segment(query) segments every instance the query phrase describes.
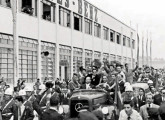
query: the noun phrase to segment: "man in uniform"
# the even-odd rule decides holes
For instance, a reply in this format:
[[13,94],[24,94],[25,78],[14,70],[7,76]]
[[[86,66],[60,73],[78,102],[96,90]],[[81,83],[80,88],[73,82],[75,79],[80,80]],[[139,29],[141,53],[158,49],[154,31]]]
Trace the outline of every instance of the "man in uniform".
[[13,95],[13,90],[10,88],[6,89],[6,90],[4,94],[4,98],[2,102],[1,100],[0,108],[0,112],[2,117],[2,120],[10,120],[10,119],[12,116],[12,114],[14,110],[13,108],[14,102],[12,95]]

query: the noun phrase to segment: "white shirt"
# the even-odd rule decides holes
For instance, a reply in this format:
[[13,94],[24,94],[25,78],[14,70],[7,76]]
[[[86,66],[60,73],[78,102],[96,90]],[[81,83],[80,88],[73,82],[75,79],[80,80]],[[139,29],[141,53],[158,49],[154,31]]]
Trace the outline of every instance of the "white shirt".
[[122,70],[120,73],[123,77],[122,81],[123,79],[123,82],[126,82],[126,78],[124,72]]
[[[139,113],[135,110],[133,108],[132,112],[133,111],[131,115],[130,116],[130,120],[142,120],[142,118]],[[125,109],[121,111],[119,116],[119,120],[128,120],[128,116],[125,111]]]

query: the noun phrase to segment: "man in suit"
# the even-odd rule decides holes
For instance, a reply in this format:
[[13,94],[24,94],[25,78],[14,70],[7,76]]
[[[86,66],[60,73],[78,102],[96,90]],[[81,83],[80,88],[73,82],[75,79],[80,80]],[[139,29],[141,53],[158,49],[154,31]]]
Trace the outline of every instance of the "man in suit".
[[165,116],[165,103],[164,103],[160,105],[159,110],[159,114],[162,120],[164,120]]
[[49,103],[50,107],[49,105],[49,109],[43,110],[39,105],[36,100],[35,102],[34,100],[33,104],[34,110],[36,110],[40,117],[40,120],[63,120],[63,116],[60,114],[59,113],[59,108],[58,110],[59,106],[58,107],[59,103],[59,97],[56,96],[58,95],[55,95],[51,96]]
[[88,110],[89,107],[88,106],[84,106],[82,107],[77,111],[79,111],[78,120],[98,120],[98,118],[94,115],[95,114],[89,111]]
[[143,119],[146,120],[150,120],[151,119],[151,115],[149,111],[151,110],[149,109],[157,109],[157,112],[159,107],[159,106],[155,104],[153,104],[153,97],[151,93],[150,93],[146,95],[146,104],[140,107],[140,113]]
[[15,102],[16,106],[15,105],[13,113],[14,117],[14,120],[33,120],[34,116],[32,108],[29,107],[24,105],[23,102],[24,101],[22,96],[18,96],[15,98]]
[[156,104],[160,106],[162,103],[163,102],[165,102],[165,88],[163,88],[160,92],[160,93],[154,96],[154,104]]
[[81,84],[83,85],[79,88],[84,89],[92,89],[93,87],[93,85],[91,83],[91,77],[87,76],[85,80],[85,84]]
[[139,91],[139,95],[137,96],[138,102],[138,108],[139,110],[141,106],[145,105],[146,101],[146,99],[144,89],[140,88]]
[[125,84],[123,80],[123,75],[119,74],[118,73],[117,78],[119,81],[120,92],[123,93],[125,90],[124,84]]

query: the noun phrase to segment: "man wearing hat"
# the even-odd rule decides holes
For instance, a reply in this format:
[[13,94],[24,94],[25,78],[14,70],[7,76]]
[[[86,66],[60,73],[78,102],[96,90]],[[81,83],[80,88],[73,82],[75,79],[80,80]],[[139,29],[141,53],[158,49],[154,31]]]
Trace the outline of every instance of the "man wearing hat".
[[15,105],[13,113],[14,118],[13,116],[14,120],[33,120],[34,116],[33,111],[33,109],[27,106],[25,106],[23,102],[24,102],[24,100],[22,96],[17,96],[15,99],[15,103],[16,107]]
[[160,93],[161,94],[158,94],[153,97],[154,101],[155,104],[160,105],[163,103],[161,102],[165,102],[165,88],[163,88]]
[[0,111],[2,116],[2,120],[9,120],[11,117],[13,112],[13,108],[14,102],[12,95],[13,95],[13,90],[10,88],[6,89],[6,90],[4,94],[4,98],[2,102],[1,100],[0,109]]
[[[157,113],[154,111],[158,111],[159,106],[155,104],[153,104],[153,97],[151,93],[150,93],[146,95],[146,104],[140,107],[140,113],[143,119],[146,120],[151,120],[152,116],[155,115],[156,117]],[[154,113],[156,114],[151,114]]]
[[137,98],[133,96],[133,89],[131,85],[127,85],[129,86],[126,86],[125,91],[126,92],[122,94],[123,98],[123,101],[132,101],[133,106],[132,106],[136,111],[138,108],[138,103]]

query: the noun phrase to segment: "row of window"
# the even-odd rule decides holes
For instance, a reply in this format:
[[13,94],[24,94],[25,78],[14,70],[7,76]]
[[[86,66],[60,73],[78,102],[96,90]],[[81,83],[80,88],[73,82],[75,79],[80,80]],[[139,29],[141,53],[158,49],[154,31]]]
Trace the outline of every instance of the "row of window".
[[[46,20],[51,22],[55,22],[55,18],[56,12],[55,14],[56,8],[56,4],[45,0],[42,0],[41,3],[42,13],[41,17]],[[37,0],[20,0],[19,3],[19,7],[21,11],[27,14],[34,15],[32,16],[37,16]],[[71,27],[71,11],[66,9],[62,7],[59,7],[59,24],[66,27]],[[109,38],[111,42],[115,42],[115,31],[110,30],[110,29],[107,27],[103,26],[103,37],[105,40],[109,40]],[[73,13],[74,27],[75,30],[82,31],[83,27],[82,22],[82,16],[79,15],[75,13]],[[93,22],[90,19],[84,18],[85,29],[85,33],[91,35],[92,35],[92,26]],[[132,47],[135,48],[135,40],[132,41],[132,44],[129,37],[123,36],[123,46],[131,47],[131,43],[132,45]],[[94,36],[101,38],[101,24],[95,23],[94,21]],[[10,0],[0,0],[0,4],[5,6],[10,7]],[[116,36],[116,42],[117,44],[121,44],[121,34],[117,33]],[[6,43],[11,42],[13,42],[7,39],[6,39],[3,41],[0,40],[0,42]],[[25,44],[26,45],[19,43],[23,46],[27,46],[32,47],[29,42],[29,45]],[[109,32],[109,30],[110,31],[110,35]]]

